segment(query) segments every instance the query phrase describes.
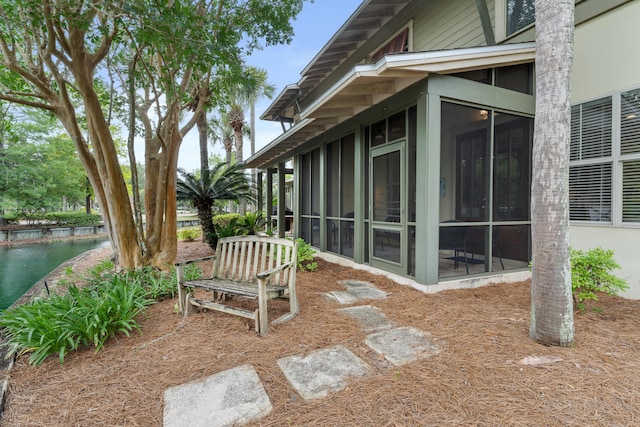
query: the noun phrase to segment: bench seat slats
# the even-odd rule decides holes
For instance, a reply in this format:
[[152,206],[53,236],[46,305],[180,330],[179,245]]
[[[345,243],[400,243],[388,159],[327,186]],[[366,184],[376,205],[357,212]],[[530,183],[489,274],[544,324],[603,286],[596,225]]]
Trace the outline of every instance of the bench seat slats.
[[[247,282],[239,282],[230,280],[212,279],[207,280],[201,280],[187,281],[183,283],[183,287],[193,287],[241,296],[252,298],[258,298],[258,288],[257,283]],[[283,297],[287,288],[285,287],[269,285],[267,287],[267,295],[269,299],[278,298]]]

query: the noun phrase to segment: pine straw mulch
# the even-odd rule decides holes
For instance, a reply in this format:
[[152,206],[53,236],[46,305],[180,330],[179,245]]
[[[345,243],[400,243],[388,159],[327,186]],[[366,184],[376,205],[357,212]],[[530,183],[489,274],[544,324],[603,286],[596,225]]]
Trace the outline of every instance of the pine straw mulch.
[[[272,327],[265,338],[256,336],[248,320],[220,313],[199,313],[184,320],[174,312],[175,300],[167,300],[150,307],[140,323],[142,332],[113,339],[99,354],[89,350],[69,355],[62,366],[54,356],[36,369],[27,365],[25,357],[20,357],[10,375],[9,399],[2,426],[162,426],[163,391],[168,387],[203,378],[223,370],[247,364],[254,366],[275,409],[253,425],[267,426],[300,425],[414,426],[445,425],[501,426],[640,425],[640,302],[603,296],[597,304],[603,311],[575,315],[576,344],[573,348],[543,347],[528,339],[530,297],[529,283],[505,284],[428,295],[385,278],[319,260],[317,273],[298,273],[297,282],[301,312],[293,321]],[[340,279],[368,280],[391,295],[385,300],[371,301],[397,326],[411,326],[426,331],[443,350],[439,355],[399,367],[391,366],[364,344],[366,334],[355,320],[336,310],[342,307],[322,294],[342,289]],[[343,345],[370,364],[374,373],[369,377],[351,380],[347,389],[319,400],[304,401],[287,382],[276,361],[281,357],[304,354],[334,345]],[[533,356],[559,356],[563,361],[535,366],[518,364],[524,357]],[[194,242],[180,251],[203,254],[201,244]],[[272,319],[287,309],[284,305],[269,310]]]

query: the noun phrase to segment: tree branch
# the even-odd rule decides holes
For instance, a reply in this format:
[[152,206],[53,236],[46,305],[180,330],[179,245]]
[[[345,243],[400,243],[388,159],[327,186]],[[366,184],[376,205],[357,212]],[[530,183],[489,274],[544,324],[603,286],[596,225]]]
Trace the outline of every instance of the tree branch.
[[13,96],[6,93],[0,92],[0,100],[11,102],[17,104],[36,108],[43,109],[52,112],[56,113],[56,108],[49,104],[40,102],[32,101],[22,98]]

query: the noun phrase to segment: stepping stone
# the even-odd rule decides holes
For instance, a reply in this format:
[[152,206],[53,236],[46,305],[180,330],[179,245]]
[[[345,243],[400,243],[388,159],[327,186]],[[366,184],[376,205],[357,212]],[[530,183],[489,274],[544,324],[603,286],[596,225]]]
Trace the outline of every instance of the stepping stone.
[[245,365],[223,371],[203,379],[169,388],[164,393],[163,427],[206,427],[239,426],[258,419],[266,415],[272,411],[272,405],[254,368],[248,365]]
[[382,356],[391,363],[397,366],[403,365],[417,360],[427,358],[440,353],[440,348],[429,339],[429,334],[418,329],[407,327],[400,327],[371,334],[366,337],[365,342],[369,347]]
[[387,297],[387,293],[382,291],[377,288],[371,283],[362,281],[348,280],[344,280],[340,282],[348,291],[356,296],[361,299],[383,299]]
[[350,304],[361,301],[358,297],[352,293],[347,291],[333,291],[327,293],[327,296],[337,301],[341,304]]
[[305,357],[297,356],[291,356],[279,359],[277,362],[291,386],[306,400],[326,397],[329,393],[339,391],[345,388],[350,378],[367,376],[371,369],[365,362],[343,346],[336,346],[315,351]]
[[372,331],[391,328],[392,327],[392,323],[388,321],[386,317],[378,307],[368,305],[366,306],[358,306],[341,309],[339,311],[345,312],[347,314],[358,320],[366,331]]

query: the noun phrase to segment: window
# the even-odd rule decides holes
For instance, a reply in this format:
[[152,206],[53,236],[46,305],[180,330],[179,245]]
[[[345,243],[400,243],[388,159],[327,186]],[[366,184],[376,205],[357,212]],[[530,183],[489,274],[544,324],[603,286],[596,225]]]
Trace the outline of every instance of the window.
[[401,31],[382,47],[376,51],[371,55],[371,62],[374,63],[381,59],[381,58],[387,54],[390,54],[404,52],[409,52],[409,27],[406,27]]
[[509,36],[517,32],[534,23],[535,19],[535,0],[507,0],[507,16],[506,35]]
[[[623,224],[640,223],[640,89],[634,89],[607,97],[573,106],[571,116],[570,175],[569,179],[570,193],[570,219],[598,223]],[[621,187],[617,192],[614,186],[616,182],[621,182]],[[621,177],[619,181],[613,177]],[[613,113],[619,110],[619,115]]]
[[611,222],[612,168],[612,97],[607,97],[572,107],[571,114],[570,173],[569,179],[570,187],[570,220],[605,222]]
[[454,76],[477,82],[507,89],[531,95],[533,94],[533,76],[534,74],[533,63],[526,63],[517,65],[494,68],[469,71],[453,74]]
[[337,253],[353,258],[354,216],[354,166],[355,162],[354,149],[355,136],[351,134],[326,145],[326,205],[327,223],[326,250]]
[[533,131],[533,119],[508,113],[442,101],[441,115],[440,180],[439,278],[452,277],[468,274],[524,268],[530,260],[530,217],[531,155]]
[[533,132],[531,119],[503,113],[495,116],[493,171],[494,175],[493,206],[493,221],[527,221],[530,217],[530,190],[531,178],[530,174],[531,156],[531,144]]
[[622,222],[640,222],[640,89],[635,89],[621,94],[620,135],[620,151],[622,162],[622,180],[623,184],[622,199]]
[[300,236],[307,242],[316,247],[320,246],[319,230],[320,190],[320,151],[317,149],[309,153],[305,154],[301,157],[301,177],[300,188],[301,210],[301,229]]

